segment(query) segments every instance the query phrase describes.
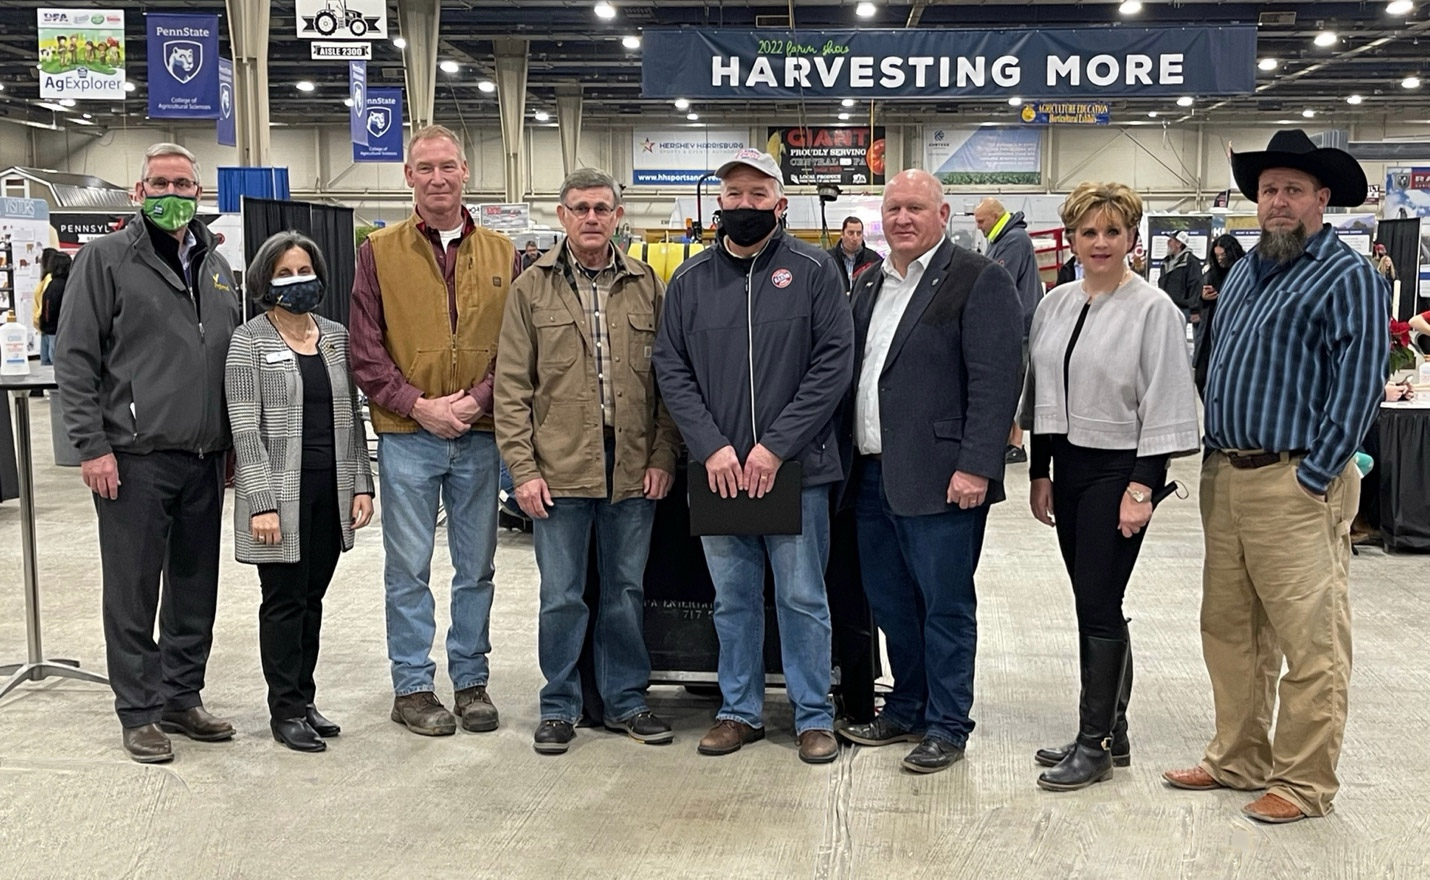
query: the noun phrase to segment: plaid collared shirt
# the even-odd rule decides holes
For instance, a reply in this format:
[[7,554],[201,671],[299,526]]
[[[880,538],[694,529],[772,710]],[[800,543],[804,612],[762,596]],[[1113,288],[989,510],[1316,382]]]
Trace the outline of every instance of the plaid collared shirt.
[[588,321],[594,345],[600,399],[604,426],[614,427],[614,396],[611,343],[607,315],[607,304],[617,274],[614,249],[608,250],[609,259],[604,267],[593,273],[581,265],[568,246],[566,252],[567,277],[574,288]]

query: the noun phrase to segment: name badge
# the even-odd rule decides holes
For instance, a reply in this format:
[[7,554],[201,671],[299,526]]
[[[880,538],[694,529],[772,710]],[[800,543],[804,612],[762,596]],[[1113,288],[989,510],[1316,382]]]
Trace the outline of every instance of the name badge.
[[265,360],[267,363],[271,364],[294,359],[294,355],[290,348],[279,352],[273,352],[266,355]]

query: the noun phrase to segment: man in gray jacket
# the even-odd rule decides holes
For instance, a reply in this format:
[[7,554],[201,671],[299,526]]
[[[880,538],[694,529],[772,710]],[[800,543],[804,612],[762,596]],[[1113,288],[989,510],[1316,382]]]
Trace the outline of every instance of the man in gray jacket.
[[830,486],[843,478],[843,467],[835,440],[835,412],[853,376],[853,324],[840,271],[827,254],[782,232],[778,219],[787,206],[779,167],[768,153],[746,149],[718,169],[720,217],[716,246],[683,263],[669,283],[652,360],[661,394],[685,440],[692,462],[704,462],[711,490],[729,498],[742,491],[761,498],[781,478],[781,462],[797,459],[803,470],[800,535],[706,536],[702,540],[716,595],[714,621],[720,645],[717,675],[723,698],[716,724],[698,745],[702,754],[725,755],[763,737],[765,554],[773,567],[784,676],[794,712],[801,761],[824,764],[838,758],[831,701],[831,627],[823,573],[828,555]]
[[[1005,268],[1012,277],[1021,307],[1023,336],[1022,358],[1018,372],[1018,388],[1022,386],[1028,363],[1027,341],[1034,313],[1046,290],[1040,276],[1034,245],[1027,231],[1027,225],[1023,212],[1009,213],[1000,201],[991,197],[983,200],[974,210],[975,223],[988,241],[985,257]],[[1028,461],[1022,443],[1023,431],[1014,423],[1010,431],[1005,457],[1006,463],[1020,463]]]
[[[179,145],[161,142],[148,148],[133,196],[143,207],[123,228],[84,245],[76,258],[64,299],[54,360],[68,435],[82,457],[82,479],[94,493],[99,525],[107,664],[126,751],[140,763],[165,762],[174,757],[166,731],[182,733],[197,741],[218,741],[233,737],[233,725],[208,713],[200,702],[215,613],[226,454],[231,442],[223,394],[225,360],[232,333],[241,320],[240,302],[229,265],[216,249],[216,239],[194,215],[202,192],[194,155]],[[159,603],[161,572],[164,577],[163,606]],[[158,614],[159,642],[152,638]]]

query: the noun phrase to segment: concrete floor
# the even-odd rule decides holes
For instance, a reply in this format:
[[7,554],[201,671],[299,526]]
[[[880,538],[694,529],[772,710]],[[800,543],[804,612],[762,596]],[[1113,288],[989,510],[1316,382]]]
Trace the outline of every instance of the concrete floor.
[[[177,737],[173,764],[141,767],[124,756],[107,688],[65,681],[26,684],[0,701],[0,875],[7,878],[162,877],[263,878],[451,877],[1070,878],[1414,878],[1430,876],[1425,627],[1430,612],[1421,559],[1366,552],[1353,566],[1356,666],[1337,810],[1331,817],[1283,827],[1261,827],[1239,816],[1243,793],[1183,793],[1163,787],[1160,771],[1195,763],[1211,730],[1211,701],[1198,638],[1200,532],[1194,499],[1167,501],[1155,518],[1128,596],[1138,663],[1131,717],[1134,765],[1085,793],[1051,794],[1035,788],[1034,748],[1068,739],[1074,725],[1075,637],[1070,596],[1052,533],[1027,515],[1025,467],[1010,475],[1011,501],[994,509],[979,580],[981,633],[975,731],[965,762],[929,778],[899,771],[903,747],[846,750],[837,764],[815,768],[798,763],[783,693],[769,695],[770,738],[723,759],[695,754],[715,706],[672,688],[654,688],[651,704],[677,724],[676,743],[653,748],[585,729],[565,757],[538,757],[530,747],[541,681],[535,660],[537,577],[528,537],[504,533],[498,550],[491,689],[503,718],[498,732],[427,740],[392,724],[382,608],[380,525],[361,533],[329,594],[318,678],[320,706],[345,729],[322,756],[299,755],[275,744],[268,733],[256,635],[257,579],[253,569],[227,560],[205,702],[240,728],[232,743],[202,745]],[[51,466],[47,404],[36,401],[34,415],[45,646],[49,652],[103,668],[98,566],[93,506],[76,470]],[[24,648],[17,502],[0,506],[0,664],[23,659]],[[1195,461],[1181,459],[1173,474],[1195,489]],[[450,576],[440,541],[433,580]],[[449,701],[451,685],[439,674],[439,694]]]

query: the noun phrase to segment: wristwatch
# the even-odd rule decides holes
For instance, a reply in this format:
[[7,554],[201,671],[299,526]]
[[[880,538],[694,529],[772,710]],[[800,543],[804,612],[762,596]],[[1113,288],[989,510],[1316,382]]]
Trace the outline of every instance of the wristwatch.
[[1140,490],[1128,487],[1125,492],[1137,503],[1145,503],[1148,499],[1148,494]]

